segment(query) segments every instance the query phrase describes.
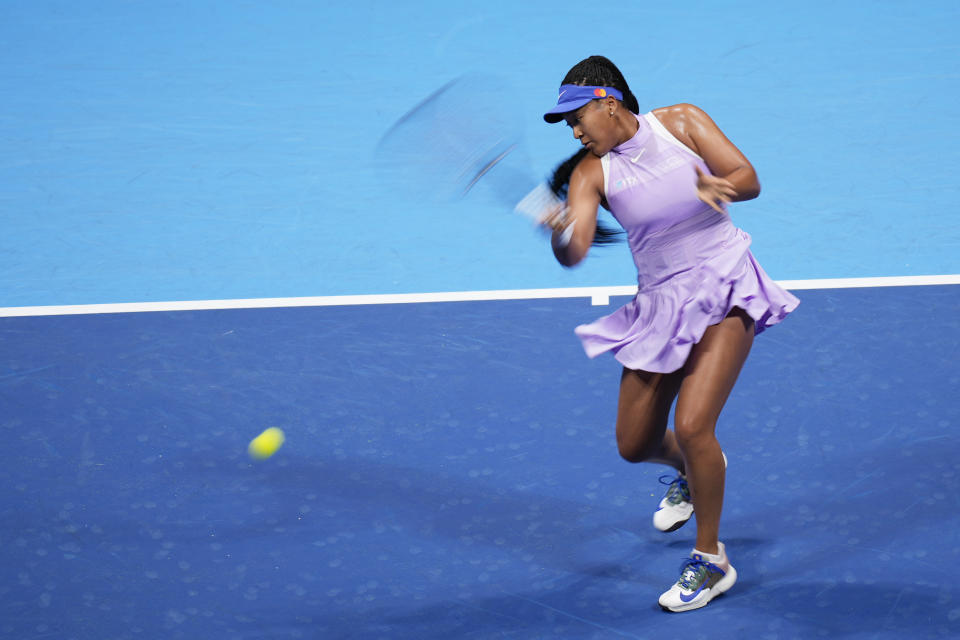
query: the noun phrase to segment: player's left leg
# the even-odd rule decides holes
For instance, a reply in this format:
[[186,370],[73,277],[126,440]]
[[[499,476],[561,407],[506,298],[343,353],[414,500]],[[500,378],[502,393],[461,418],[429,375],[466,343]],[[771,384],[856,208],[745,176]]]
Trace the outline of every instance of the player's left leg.
[[722,322],[709,328],[699,343],[695,345],[684,368],[685,375],[678,395],[675,418],[675,432],[677,443],[683,453],[690,492],[696,515],[697,527],[696,547],[689,567],[683,570],[680,581],[661,597],[661,604],[675,612],[704,606],[714,596],[732,586],[736,573],[729,564],[718,534],[724,491],[725,469],[723,454],[715,436],[716,423],[752,346],[754,327],[752,319],[741,309],[735,307]]

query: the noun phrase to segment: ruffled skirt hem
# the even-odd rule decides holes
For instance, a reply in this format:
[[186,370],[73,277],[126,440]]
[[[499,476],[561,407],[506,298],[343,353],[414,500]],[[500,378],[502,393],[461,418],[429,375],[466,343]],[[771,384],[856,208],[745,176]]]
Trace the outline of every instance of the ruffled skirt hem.
[[625,368],[652,372],[670,373],[683,367],[694,344],[701,340],[708,327],[720,323],[736,306],[742,309],[754,320],[756,334],[780,322],[798,306],[799,300],[770,279],[748,249],[729,274],[720,274],[707,262],[651,288],[639,290],[634,299],[613,313],[588,324],[577,327],[575,331],[590,358],[610,351]]

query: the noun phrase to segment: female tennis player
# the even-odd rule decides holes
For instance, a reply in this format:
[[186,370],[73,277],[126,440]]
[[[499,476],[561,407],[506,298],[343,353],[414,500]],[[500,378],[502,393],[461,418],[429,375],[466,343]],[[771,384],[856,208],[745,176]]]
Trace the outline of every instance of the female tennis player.
[[[561,83],[557,105],[543,116],[548,123],[565,121],[584,148],[557,170],[552,187],[567,193],[566,207],[543,222],[553,228],[552,247],[558,262],[571,267],[583,260],[592,244],[609,240],[596,234],[598,205],[609,209],[625,231],[638,273],[638,291],[634,299],[613,313],[575,330],[590,358],[609,351],[623,365],[615,435],[621,456],[631,462],[656,462],[678,470],[652,521],[659,530],[674,531],[696,513],[696,543],[676,583],[659,597],[660,606],[673,612],[700,608],[735,584],[737,574],[718,535],[724,491],[726,459],[714,434],[718,417],[749,353],[754,335],[781,321],[800,302],[768,277],[749,251],[751,236],[734,226],[726,210],[726,203],[756,198],[761,189],[753,166],[704,111],[690,104],[678,104],[639,115],[638,103],[617,67],[603,56],[593,56],[573,66]],[[676,400],[673,431],[667,429],[668,413]]]

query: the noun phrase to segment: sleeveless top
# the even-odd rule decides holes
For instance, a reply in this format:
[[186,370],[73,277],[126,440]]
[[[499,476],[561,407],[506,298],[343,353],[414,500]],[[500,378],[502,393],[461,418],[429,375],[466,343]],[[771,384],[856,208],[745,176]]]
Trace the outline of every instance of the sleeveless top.
[[706,162],[669,132],[651,112],[637,117],[639,128],[634,136],[601,157],[605,197],[611,212],[624,229],[637,271],[638,293],[632,301],[611,314],[575,330],[590,358],[610,350],[626,368],[665,373],[679,370],[708,327],[723,320],[734,306],[742,308],[754,319],[756,334],[783,319],[800,302],[767,276],[749,250],[750,236],[735,226],[726,212],[721,214],[696,197],[696,167],[709,174]]

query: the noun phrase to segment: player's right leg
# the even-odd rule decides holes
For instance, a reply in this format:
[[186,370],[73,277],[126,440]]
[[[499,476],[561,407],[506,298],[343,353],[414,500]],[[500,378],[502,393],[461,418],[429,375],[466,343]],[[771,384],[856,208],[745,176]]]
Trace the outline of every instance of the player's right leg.
[[656,529],[667,532],[677,530],[692,517],[694,511],[685,475],[684,461],[674,433],[667,429],[669,414],[683,379],[683,373],[660,374],[624,369],[621,380],[616,433],[619,451],[622,457],[631,462],[652,462],[668,465],[677,470],[676,476],[667,482],[661,479],[668,487],[653,516],[653,523]]
[[653,526],[662,531],[673,531],[688,521],[694,512],[684,473],[684,461],[673,432],[666,429],[670,410],[679,390],[683,373],[662,374],[624,369],[621,380],[616,433],[619,451],[622,457],[631,462],[645,461],[668,465],[677,470],[677,475],[669,484],[665,497],[661,500],[653,517]]
[[682,371],[666,374],[637,371],[624,368],[621,378],[616,427],[616,438],[620,455],[629,462],[655,462],[671,466],[679,471],[683,470],[683,457],[672,433],[668,433],[666,429],[670,410],[679,391],[683,378]]

